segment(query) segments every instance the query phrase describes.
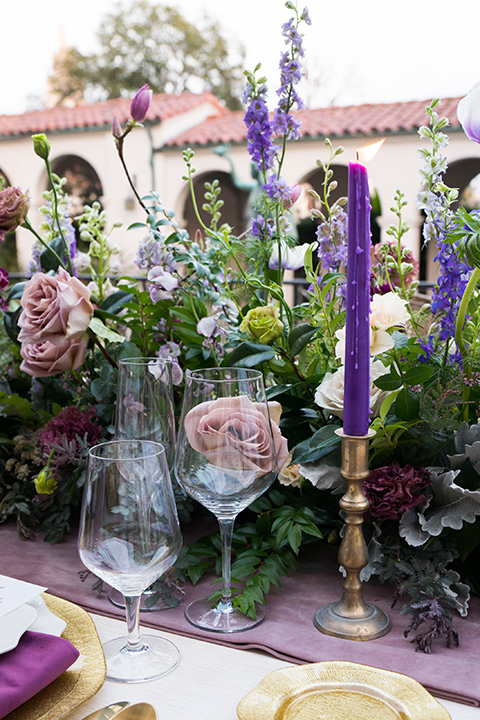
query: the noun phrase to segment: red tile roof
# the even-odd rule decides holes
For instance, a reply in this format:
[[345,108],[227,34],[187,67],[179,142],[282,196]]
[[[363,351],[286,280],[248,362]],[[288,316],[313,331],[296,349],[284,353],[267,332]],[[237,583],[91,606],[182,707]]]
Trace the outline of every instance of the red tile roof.
[[[302,123],[302,137],[310,138],[382,135],[413,132],[428,121],[425,114],[426,100],[383,104],[367,104],[354,106],[305,109],[297,113]],[[154,94],[146,119],[151,122],[162,121],[195,108],[206,102],[213,104],[216,113],[200,123],[169,140],[167,147],[214,145],[220,143],[243,143],[246,139],[246,128],[243,122],[243,111],[229,112],[212,93],[196,94],[185,92],[178,95],[168,94]],[[46,110],[29,112],[21,115],[0,115],[0,137],[13,137],[42,132],[78,130],[88,128],[105,128],[110,126],[114,114],[122,125],[129,118],[130,98],[119,98],[97,103],[80,105],[72,107],[59,106]],[[442,101],[438,113],[448,117],[453,128],[459,127],[456,111],[459,98],[450,98]]]
[[[333,107],[310,110],[305,109],[297,113],[297,117],[301,120],[303,136],[311,138],[324,137],[339,137],[363,135],[383,135],[414,132],[428,121],[425,110],[430,101],[411,101],[385,104],[370,104],[342,107]],[[246,138],[246,128],[243,122],[243,111],[210,118],[192,128],[170,139],[167,144],[171,147],[186,146],[198,146],[222,143],[243,143]],[[438,109],[438,114],[449,118],[451,126],[455,128],[459,127],[456,111],[456,107],[460,98],[450,98],[442,101]]]
[[[19,115],[0,115],[0,136],[18,136],[35,133],[53,131],[63,131],[87,128],[99,128],[110,127],[114,114],[122,125],[129,118],[130,98],[119,98],[96,103],[79,105],[73,107],[59,106],[50,109],[29,112]],[[190,110],[208,101],[217,108],[219,113],[223,114],[228,112],[221,104],[217,98],[210,93],[195,94],[188,92],[184,92],[178,95],[170,94],[154,94],[146,119],[148,121],[161,121]]]

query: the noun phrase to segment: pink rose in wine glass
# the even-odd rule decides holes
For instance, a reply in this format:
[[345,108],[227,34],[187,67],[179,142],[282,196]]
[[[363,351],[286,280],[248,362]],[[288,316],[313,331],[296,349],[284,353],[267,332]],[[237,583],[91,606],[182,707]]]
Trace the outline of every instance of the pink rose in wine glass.
[[[213,465],[235,470],[253,470],[263,473],[271,471],[283,466],[288,454],[287,440],[282,436],[277,424],[269,419],[266,403],[252,402],[246,395],[237,397],[221,398],[198,405],[188,412],[185,418],[185,431],[192,448],[206,457]],[[281,405],[272,402],[267,404],[270,411],[279,409]],[[270,436],[273,432],[274,445],[272,446]]]

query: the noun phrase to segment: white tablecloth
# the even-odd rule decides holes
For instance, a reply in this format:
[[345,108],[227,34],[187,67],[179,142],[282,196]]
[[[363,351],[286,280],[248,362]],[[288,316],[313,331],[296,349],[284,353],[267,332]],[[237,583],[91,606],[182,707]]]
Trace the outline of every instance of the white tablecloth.
[[[90,713],[112,702],[126,700],[133,702],[150,702],[156,709],[160,720],[237,720],[236,708],[240,700],[269,672],[289,665],[284,662],[259,652],[245,651],[148,629],[146,633],[166,636],[177,645],[181,654],[181,662],[173,672],[163,678],[148,683],[134,684],[121,684],[107,681],[97,694],[68,716],[68,720],[81,720]],[[126,629],[125,623],[115,619],[92,615],[102,642],[124,634]],[[447,701],[439,701],[450,713],[452,720],[480,720],[480,708],[474,708]]]

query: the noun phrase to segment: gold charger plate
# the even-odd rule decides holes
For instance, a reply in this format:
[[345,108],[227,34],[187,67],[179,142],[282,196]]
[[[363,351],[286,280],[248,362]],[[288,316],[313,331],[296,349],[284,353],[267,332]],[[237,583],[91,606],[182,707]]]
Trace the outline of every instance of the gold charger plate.
[[94,623],[86,611],[70,602],[45,593],[42,596],[48,608],[67,623],[62,637],[70,641],[81,654],[73,665],[54,681],[24,704],[6,716],[5,720],[60,720],[95,694],[103,685],[106,675],[106,669],[103,651]]
[[322,662],[288,668],[270,672],[239,704],[237,710],[239,720],[451,720],[449,713],[416,681],[404,675],[359,664],[347,662]]

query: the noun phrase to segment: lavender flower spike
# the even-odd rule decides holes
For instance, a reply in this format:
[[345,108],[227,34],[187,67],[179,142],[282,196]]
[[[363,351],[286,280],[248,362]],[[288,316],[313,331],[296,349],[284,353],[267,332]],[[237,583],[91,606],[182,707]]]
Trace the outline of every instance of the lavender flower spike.
[[131,117],[135,122],[140,123],[144,121],[152,99],[153,93],[146,83],[134,96],[131,103],[130,110]]
[[457,116],[467,137],[475,142],[480,143],[480,82],[477,82],[466,96],[458,103],[457,110]]

